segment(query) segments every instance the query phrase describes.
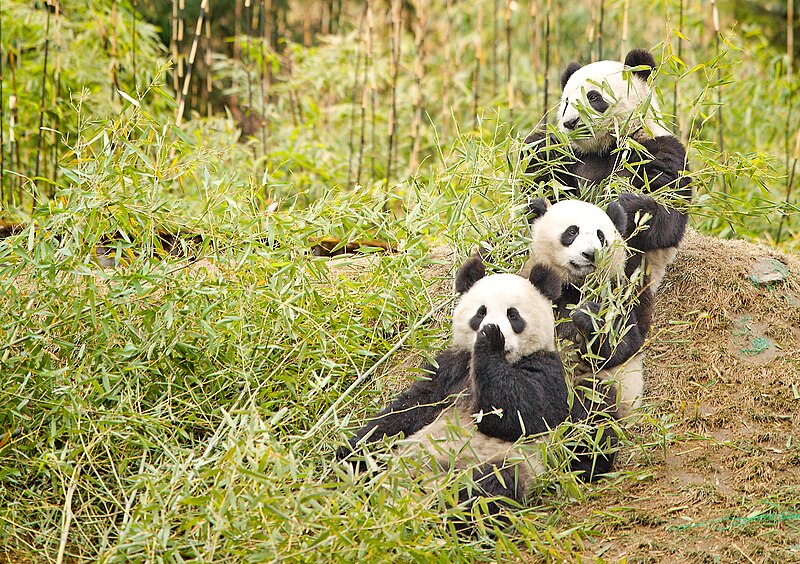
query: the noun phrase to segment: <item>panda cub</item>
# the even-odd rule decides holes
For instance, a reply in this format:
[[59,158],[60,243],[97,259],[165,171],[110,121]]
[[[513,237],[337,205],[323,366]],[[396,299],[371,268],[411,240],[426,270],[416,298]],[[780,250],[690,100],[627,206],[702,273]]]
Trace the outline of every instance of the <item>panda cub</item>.
[[[628,279],[625,273],[627,253],[621,234],[627,231],[627,217],[624,209],[615,202],[610,203],[605,211],[590,203],[578,200],[563,200],[550,206],[540,197],[529,204],[529,219],[531,223],[530,257],[523,272],[539,267],[548,267],[557,274],[562,285],[559,297],[555,300],[558,338],[578,349],[582,358],[592,358],[579,363],[575,371],[575,379],[595,378],[615,381],[617,389],[618,416],[624,417],[640,404],[643,391],[642,348],[652,320],[653,297],[651,289],[638,281]],[[589,290],[605,281],[610,287],[618,289],[615,300],[606,293],[605,304],[592,299]],[[610,316],[610,327],[594,329],[595,318]],[[608,333],[611,328],[617,336],[613,343]]]
[[[558,117],[558,129],[569,138],[569,147],[564,147],[553,134],[535,132],[526,139],[522,157],[529,158],[526,173],[535,184],[552,181],[576,197],[595,186],[604,186],[610,178],[625,178],[638,193],[622,192],[618,199],[628,217],[628,225],[635,228],[627,244],[640,253],[629,261],[629,273],[639,266],[640,255],[644,254],[650,285],[654,292],[660,284],[667,266],[673,261],[687,224],[687,214],[680,208],[691,200],[691,178],[685,174],[687,153],[679,140],[661,125],[659,109],[648,80],[656,64],[652,55],[644,49],[634,49],[627,54],[624,63],[603,60],[584,66],[571,62],[561,76],[562,94]],[[650,195],[656,193],[662,198],[670,198],[675,205],[666,206],[655,201]],[[649,215],[645,225],[640,224]]]
[[[558,298],[563,284],[552,269],[539,265],[532,267],[528,279],[512,274],[487,274],[479,257],[472,257],[458,271],[454,287],[461,296],[452,316],[452,345],[436,357],[434,365],[426,367],[431,378],[415,382],[361,428],[337,454],[345,459],[360,446],[402,433],[406,438],[399,443],[398,455],[409,456],[424,450],[442,467],[471,468],[480,495],[499,496],[522,502],[533,478],[545,469],[537,449],[523,447],[517,440],[524,436],[537,436],[554,429],[571,415],[587,422],[588,400],[570,402],[563,365],[556,349],[552,301]],[[611,469],[613,453],[596,458],[577,450],[571,468],[590,479]],[[609,434],[607,440],[612,443],[616,437]]]

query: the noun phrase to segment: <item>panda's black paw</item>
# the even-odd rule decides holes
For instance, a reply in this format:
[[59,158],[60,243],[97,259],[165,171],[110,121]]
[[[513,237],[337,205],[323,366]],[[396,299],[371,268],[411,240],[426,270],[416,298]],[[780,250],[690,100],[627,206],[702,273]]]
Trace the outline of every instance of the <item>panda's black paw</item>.
[[337,461],[346,462],[357,472],[364,472],[368,470],[368,466],[363,457],[359,455],[354,446],[348,442],[348,443],[337,448],[335,452],[335,458]]
[[498,325],[494,324],[488,324],[480,328],[477,335],[475,345],[476,350],[499,352],[505,352],[505,339]]
[[582,333],[587,334],[594,332],[594,321],[599,315],[601,306],[598,302],[587,301],[582,304],[572,312],[572,320],[574,324]]
[[618,195],[618,202],[626,211],[630,218],[636,211],[641,211],[653,214],[655,205],[657,205],[651,197],[643,195],[627,192],[623,192]]

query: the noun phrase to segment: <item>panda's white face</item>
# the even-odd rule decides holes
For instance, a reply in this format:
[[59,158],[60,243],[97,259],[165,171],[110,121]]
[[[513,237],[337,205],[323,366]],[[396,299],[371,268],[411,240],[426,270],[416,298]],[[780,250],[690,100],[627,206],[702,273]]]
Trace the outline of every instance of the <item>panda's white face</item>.
[[527,355],[540,351],[555,351],[554,328],[554,316],[551,301],[541,294],[530,281],[514,274],[494,274],[480,279],[462,296],[454,311],[453,320],[453,336],[452,347],[459,350],[472,351],[479,329],[489,324],[496,324],[504,336],[506,358],[511,364]]
[[534,263],[548,266],[556,272],[562,280],[581,286],[586,277],[602,265],[611,275],[618,276],[623,273],[626,259],[626,253],[623,239],[609,216],[600,208],[590,203],[577,200],[565,200],[550,206],[544,214],[531,224],[531,255]]
[[575,148],[585,154],[603,153],[611,148],[616,138],[630,134],[643,127],[647,128],[649,136],[658,136],[670,133],[658,123],[659,108],[650,95],[650,89],[646,81],[630,72],[625,72],[625,64],[614,61],[600,61],[579,68],[571,74],[563,89],[559,111],[558,128],[570,135]]

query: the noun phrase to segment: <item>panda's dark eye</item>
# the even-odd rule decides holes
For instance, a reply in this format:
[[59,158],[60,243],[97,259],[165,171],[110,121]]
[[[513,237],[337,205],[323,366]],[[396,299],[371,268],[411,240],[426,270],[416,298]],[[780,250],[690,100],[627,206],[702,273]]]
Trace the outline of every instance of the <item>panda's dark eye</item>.
[[480,327],[487,312],[487,309],[485,305],[481,305],[471,319],[470,318],[469,324],[470,328],[474,331],[478,331]]
[[562,233],[561,240],[562,245],[566,247],[572,244],[579,233],[579,228],[575,225],[570,226]]
[[603,113],[609,108],[609,104],[605,100],[600,92],[596,90],[591,90],[593,91],[588,92],[586,96],[587,100],[592,108],[599,113]]
[[600,93],[594,90],[590,91],[587,95],[587,99],[590,101],[596,101],[601,98]]
[[513,330],[516,334],[520,334],[525,329],[526,323],[516,308],[512,307],[507,309],[507,317]]
[[605,237],[604,233],[600,230],[598,228],[597,232],[597,236],[600,243],[602,246],[605,242]]

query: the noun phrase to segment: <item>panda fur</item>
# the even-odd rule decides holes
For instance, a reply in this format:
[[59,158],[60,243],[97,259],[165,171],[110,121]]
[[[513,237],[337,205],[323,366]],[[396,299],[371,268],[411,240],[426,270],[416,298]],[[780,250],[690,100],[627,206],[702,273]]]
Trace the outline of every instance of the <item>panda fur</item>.
[[[578,200],[563,200],[550,206],[540,197],[529,204],[529,219],[531,223],[530,257],[522,273],[538,266],[550,268],[559,276],[562,286],[560,294],[555,303],[558,338],[577,347],[583,358],[590,356],[593,362],[583,361],[576,366],[574,378],[578,380],[593,378],[616,383],[617,417],[625,417],[640,404],[644,389],[642,348],[652,322],[653,296],[651,288],[627,277],[628,254],[621,233],[625,233],[628,219],[624,209],[614,201],[604,210],[590,203]],[[632,292],[621,292],[624,303],[603,305],[585,298],[587,279],[592,274],[599,280],[606,278],[609,284],[632,284]],[[613,345],[603,332],[594,328],[592,319],[607,309],[619,312],[612,322],[619,338]],[[596,272],[603,267],[605,274]]]
[[[637,217],[650,216],[645,226],[636,230],[628,240],[628,246],[644,254],[649,286],[655,291],[661,283],[667,267],[673,260],[687,224],[687,214],[679,208],[692,200],[691,179],[686,173],[686,152],[680,141],[661,125],[659,109],[648,80],[656,64],[652,55],[644,49],[633,49],[627,55],[624,62],[601,61],[582,66],[575,62],[570,63],[561,76],[562,94],[558,117],[558,129],[570,139],[567,151],[554,135],[536,131],[526,139],[522,158],[529,158],[526,171],[530,180],[537,184],[554,181],[572,195],[577,196],[594,186],[603,185],[610,177],[627,178],[634,189],[664,194],[664,188],[676,204],[669,207],[658,203],[646,193],[621,192],[619,202],[626,211],[629,227],[637,226]],[[626,139],[635,140],[645,151],[630,146]]]
[[[522,503],[532,481],[544,468],[539,449],[528,441],[518,441],[521,437],[535,436],[537,441],[545,440],[541,436],[568,419],[571,412],[584,424],[598,424],[588,413],[596,411],[590,399],[579,397],[571,403],[562,361],[556,349],[553,306],[563,286],[558,276],[548,267],[534,266],[527,279],[513,274],[495,274],[487,276],[481,259],[473,256],[458,270],[455,287],[461,296],[453,315],[453,333],[451,345],[427,369],[431,378],[416,381],[360,429],[338,453],[338,458],[347,458],[362,445],[403,433],[405,439],[399,442],[398,456],[412,456],[426,451],[440,467],[470,468],[479,495],[506,498]],[[585,480],[610,471],[613,460],[613,451],[596,457],[577,447],[571,468]],[[617,435],[604,429],[603,444],[613,446]],[[499,502],[490,502],[491,511],[499,509]],[[461,492],[461,502],[469,498],[468,492]]]

